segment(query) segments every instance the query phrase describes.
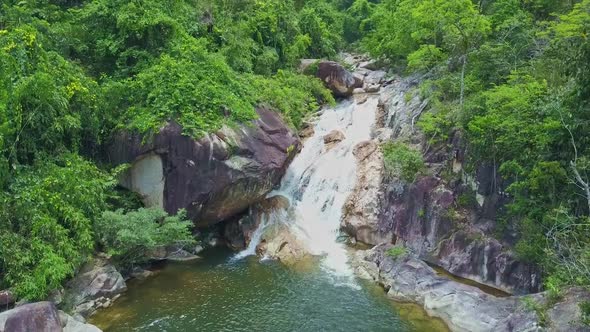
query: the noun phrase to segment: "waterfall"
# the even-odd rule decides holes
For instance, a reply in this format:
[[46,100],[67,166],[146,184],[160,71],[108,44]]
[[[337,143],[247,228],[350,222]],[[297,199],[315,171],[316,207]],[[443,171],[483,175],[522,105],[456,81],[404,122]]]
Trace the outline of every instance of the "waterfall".
[[[289,167],[279,189],[270,193],[269,197],[282,194],[291,201],[289,226],[291,230],[305,245],[307,250],[314,255],[323,256],[321,267],[335,277],[343,276],[352,277],[352,271],[348,264],[348,258],[345,246],[337,241],[345,202],[355,186],[356,178],[356,160],[353,154],[353,149],[358,143],[371,139],[371,132],[375,123],[378,96],[370,96],[366,102],[359,104],[349,100],[341,103],[334,108],[322,110],[314,127],[314,134],[306,141],[302,150],[295,158]],[[253,254],[261,235],[273,218],[266,218],[254,235],[248,248],[238,255]],[[344,139],[330,147],[324,143],[324,136],[336,129],[344,135]]]

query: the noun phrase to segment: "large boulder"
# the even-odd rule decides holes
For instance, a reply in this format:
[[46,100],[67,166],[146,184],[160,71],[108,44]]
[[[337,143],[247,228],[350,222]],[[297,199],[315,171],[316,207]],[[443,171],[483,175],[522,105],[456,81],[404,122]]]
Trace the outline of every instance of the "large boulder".
[[59,316],[62,327],[62,332],[102,332],[102,330],[95,326],[91,324],[85,323],[81,317],[79,321],[75,318],[62,311],[59,311]]
[[362,87],[363,83],[362,79],[359,77],[357,78],[340,64],[332,61],[320,61],[318,64],[318,68],[316,76],[324,82],[327,87],[331,90],[336,97],[347,97],[351,96],[354,89]]
[[49,302],[40,302],[36,303],[26,304],[0,314],[0,332],[62,332],[62,326],[57,309],[53,303]]
[[[425,263],[409,254],[393,256],[387,254],[392,245],[380,245],[368,251],[357,253],[353,259],[353,263],[359,276],[376,281],[384,286],[389,297],[395,300],[414,302],[422,305],[429,315],[441,318],[452,331],[490,332],[495,331],[585,331],[589,329],[582,323],[583,315],[578,304],[590,300],[590,293],[582,289],[568,289],[558,303],[550,302],[549,297],[543,293],[527,296],[528,300],[521,296],[499,297],[488,294],[476,287],[459,283],[437,274],[437,272]],[[538,313],[523,304],[528,301],[537,303],[539,307],[546,307],[546,322],[539,321]],[[542,323],[547,325],[547,329],[541,328]]]
[[109,150],[109,158],[114,164],[131,163],[133,167],[121,178],[121,184],[141,194],[146,204],[150,206],[160,206],[170,213],[175,213],[180,209],[186,209],[190,218],[199,226],[208,226],[229,218],[243,211],[261,199],[278,184],[288,165],[300,147],[299,139],[285,124],[277,113],[265,108],[257,108],[258,119],[249,124],[233,127],[225,127],[217,132],[196,140],[183,134],[182,127],[175,123],[169,123],[149,142],[144,144],[142,136],[123,132],[116,137]]
[[392,241],[392,234],[379,231],[379,219],[381,196],[382,196],[381,187],[383,172],[383,155],[376,140],[372,140],[362,142],[356,145],[353,150],[353,154],[356,158],[357,168],[356,174],[357,178],[353,191],[349,196],[344,206],[344,216],[341,223],[343,229],[357,241],[369,244],[374,244]]
[[78,313],[86,317],[92,315],[96,309],[110,306],[114,300],[127,290],[126,284],[123,277],[107,259],[98,257],[92,260],[83,266],[79,272],[66,286],[66,293],[64,299],[65,306],[71,309],[73,313]]

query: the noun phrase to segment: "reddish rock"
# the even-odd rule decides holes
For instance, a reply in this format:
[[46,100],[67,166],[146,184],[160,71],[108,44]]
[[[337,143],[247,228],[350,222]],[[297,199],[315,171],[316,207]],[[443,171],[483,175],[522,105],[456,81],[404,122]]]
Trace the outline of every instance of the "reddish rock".
[[0,332],[62,332],[62,326],[57,309],[53,303],[49,302],[39,302],[37,303],[27,304],[5,312],[0,314]]
[[122,133],[114,140],[109,152],[110,161],[116,164],[129,163],[140,160],[147,155],[155,154],[161,158],[162,177],[164,182],[161,192],[163,208],[170,213],[175,213],[180,209],[186,209],[190,218],[196,222],[197,226],[208,226],[229,218],[245,210],[251,205],[264,198],[280,180],[293,157],[300,148],[299,138],[286,126],[277,113],[265,108],[257,108],[259,118],[250,124],[232,128],[227,128],[198,140],[183,135],[181,127],[175,123],[168,123],[150,143],[142,144],[142,136]]
[[318,65],[318,69],[316,76],[324,82],[327,87],[331,90],[336,97],[347,97],[351,96],[354,89],[362,87],[363,81],[360,77],[354,78],[356,77],[338,63],[331,61],[321,61]]

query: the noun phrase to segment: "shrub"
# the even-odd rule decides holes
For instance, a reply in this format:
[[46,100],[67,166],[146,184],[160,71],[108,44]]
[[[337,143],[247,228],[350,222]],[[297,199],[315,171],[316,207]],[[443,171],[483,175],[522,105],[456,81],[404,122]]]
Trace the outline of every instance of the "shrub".
[[124,267],[143,262],[149,259],[149,252],[159,247],[171,245],[181,246],[192,245],[195,241],[190,232],[192,223],[186,219],[186,214],[182,209],[176,216],[170,216],[160,208],[141,208],[137,210],[126,213],[122,210],[104,212],[95,225],[96,236],[98,241],[107,252],[114,257],[118,264]]
[[408,253],[407,249],[406,248],[402,246],[397,245],[387,250],[386,255],[394,259],[399,259],[397,258],[405,257]]
[[382,146],[384,157],[384,164],[387,177],[395,177],[397,176],[406,181],[411,182],[415,181],[417,175],[423,172],[425,168],[424,162],[421,153],[405,144],[401,143],[387,143]]
[[40,299],[59,286],[64,279],[70,276],[92,251],[94,245],[92,230],[92,223],[106,207],[106,199],[116,182],[113,176],[101,171],[91,163],[78,156],[69,154],[29,167],[22,167],[17,173],[7,193],[0,196],[0,272],[4,273],[5,283],[14,289],[18,297],[30,300]]
[[582,323],[585,325],[590,326],[590,301],[584,301],[579,304],[580,309],[582,313]]

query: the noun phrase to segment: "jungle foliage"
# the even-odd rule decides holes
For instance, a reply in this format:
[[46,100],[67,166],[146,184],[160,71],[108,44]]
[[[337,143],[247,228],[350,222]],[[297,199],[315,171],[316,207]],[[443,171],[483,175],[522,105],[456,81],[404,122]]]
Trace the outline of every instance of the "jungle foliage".
[[491,165],[508,185],[500,189],[496,181],[492,181],[493,190],[508,195],[511,201],[503,218],[506,232],[516,232],[520,240],[516,247],[521,257],[541,265],[547,275],[546,287],[553,288],[565,284],[590,285],[590,245],[588,241],[590,229],[590,163],[590,103],[590,0],[551,1],[537,0],[387,0],[369,2],[358,0],[354,4],[369,10],[360,19],[366,29],[360,38],[360,46],[373,55],[404,67],[407,73],[421,72],[426,78],[420,89],[422,96],[430,100],[430,109],[422,115],[418,125],[430,140],[429,144],[447,144],[454,131],[462,131],[467,135],[471,170],[481,165]]
[[[307,114],[318,109],[321,104],[333,102],[333,98],[319,80],[295,73],[299,59],[307,57],[334,57],[342,45],[343,15],[333,3],[321,1],[197,0],[160,1],[156,0],[6,0],[0,6],[0,287],[11,287],[21,299],[41,299],[67,279],[97,249],[109,252],[122,261],[129,257],[141,261],[147,248],[168,243],[187,243],[191,226],[180,216],[167,216],[161,211],[137,210],[141,206],[119,194],[116,179],[118,171],[103,162],[103,150],[117,130],[135,131],[149,138],[168,120],[182,124],[185,134],[198,138],[223,126],[247,122],[256,117],[255,106],[266,105],[283,114],[286,122],[297,127]],[[136,227],[140,218],[146,224],[144,229]]]
[[[366,52],[408,73],[424,73],[420,92],[430,105],[417,124],[433,146],[447,143],[455,131],[462,131],[468,141],[472,168],[491,164],[509,185],[505,188],[491,188],[509,195],[511,202],[504,217],[506,229],[519,235],[518,252],[523,258],[544,266],[548,289],[571,284],[590,284],[590,134],[590,0],[174,0],[4,0],[0,6],[0,287],[12,287],[20,298],[41,299],[67,279],[97,248],[121,257],[145,249],[121,243],[140,217],[157,230],[167,218],[174,218],[174,230],[166,240],[142,234],[148,243],[185,242],[189,226],[181,216],[167,217],[159,211],[141,210],[115,188],[118,170],[103,162],[102,155],[114,132],[124,129],[150,136],[167,121],[178,121],[187,134],[196,138],[224,126],[246,122],[256,117],[255,106],[272,106],[291,125],[298,128],[307,114],[334,100],[318,80],[295,72],[300,58],[335,58],[343,48]],[[420,154],[404,145],[384,145],[387,164],[411,180],[422,169]]]

